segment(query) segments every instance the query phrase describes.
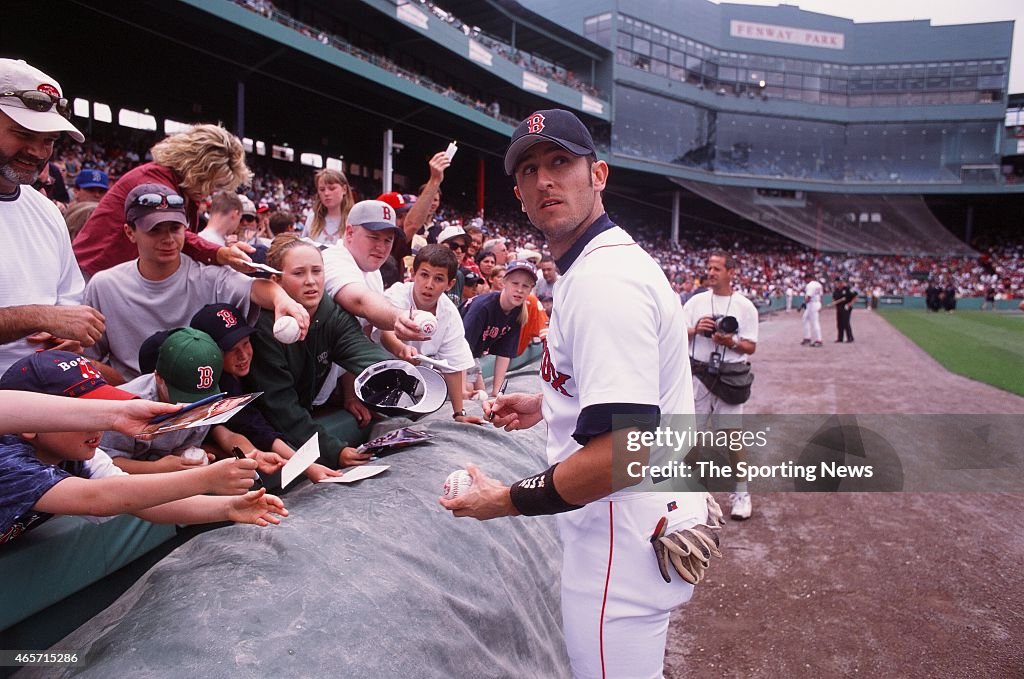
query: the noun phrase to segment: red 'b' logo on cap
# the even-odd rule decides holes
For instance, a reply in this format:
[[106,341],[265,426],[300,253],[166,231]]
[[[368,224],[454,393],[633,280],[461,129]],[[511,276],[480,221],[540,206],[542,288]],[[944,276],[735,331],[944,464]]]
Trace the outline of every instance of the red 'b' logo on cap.
[[225,328],[230,328],[236,325],[237,321],[233,313],[227,309],[223,309],[218,311],[216,315],[221,318],[225,325]]
[[196,369],[198,370],[199,378],[196,386],[198,389],[203,390],[209,389],[213,383],[214,371],[212,367],[208,366],[200,366]]
[[544,128],[544,123],[545,119],[543,115],[536,113],[527,119],[527,132],[533,134],[540,133]]

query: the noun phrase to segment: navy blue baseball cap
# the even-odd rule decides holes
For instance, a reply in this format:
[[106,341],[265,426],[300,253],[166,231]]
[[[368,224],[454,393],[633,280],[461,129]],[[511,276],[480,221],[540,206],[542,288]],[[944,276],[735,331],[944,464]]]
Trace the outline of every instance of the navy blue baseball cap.
[[206,333],[212,337],[222,351],[228,352],[241,340],[257,332],[257,328],[247,325],[243,316],[236,306],[220,303],[206,305],[195,314],[190,321],[190,326]]
[[505,269],[507,275],[515,271],[524,271],[531,275],[535,284],[538,279],[535,266],[530,262],[526,260],[514,260],[507,263]]
[[106,172],[96,169],[83,169],[77,175],[75,181],[75,186],[79,188],[101,188],[105,190],[109,189],[109,178]]
[[179,327],[171,329],[158,331],[144,340],[139,350],[139,364],[140,374],[150,374],[155,371],[160,349],[166,339],[172,334],[182,328]]
[[507,175],[512,175],[520,157],[528,149],[537,143],[548,141],[555,143],[576,156],[596,155],[596,150],[591,134],[584,124],[571,112],[559,109],[549,109],[535,112],[522,121],[514,132],[504,158],[504,168]]
[[130,400],[137,397],[133,394],[109,385],[90,361],[84,357],[70,352],[51,350],[34,353],[15,362],[0,378],[0,390],[15,390],[70,397],[110,400]]

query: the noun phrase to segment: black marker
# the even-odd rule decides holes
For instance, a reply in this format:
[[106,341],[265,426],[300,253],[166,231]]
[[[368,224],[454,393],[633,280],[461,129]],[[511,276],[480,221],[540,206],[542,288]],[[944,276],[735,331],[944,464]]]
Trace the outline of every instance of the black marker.
[[[499,396],[504,395],[508,385],[508,377],[505,377],[501,386],[497,393],[496,398]],[[493,408],[491,412],[488,416],[488,421],[493,420],[494,414]]]
[[[264,485],[257,471],[253,484],[250,490],[258,490],[264,487]],[[248,459],[246,455],[243,453],[239,447],[235,446],[232,451],[235,457],[239,459]]]

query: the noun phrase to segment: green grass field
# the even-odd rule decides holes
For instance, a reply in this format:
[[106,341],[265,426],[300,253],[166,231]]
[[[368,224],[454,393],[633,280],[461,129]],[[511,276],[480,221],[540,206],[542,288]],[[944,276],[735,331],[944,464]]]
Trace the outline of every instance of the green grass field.
[[1024,316],[1018,313],[998,313],[975,311],[958,311],[953,314],[927,312],[923,310],[886,310],[880,315],[950,371],[1024,396]]

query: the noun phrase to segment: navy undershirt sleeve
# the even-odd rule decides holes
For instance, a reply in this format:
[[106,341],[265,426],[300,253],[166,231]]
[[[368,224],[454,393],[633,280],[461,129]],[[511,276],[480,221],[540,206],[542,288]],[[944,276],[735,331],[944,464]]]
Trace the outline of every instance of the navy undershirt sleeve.
[[597,404],[584,408],[578,417],[576,429],[572,436],[581,446],[586,444],[595,436],[618,429],[637,427],[642,430],[651,430],[657,426],[661,415],[659,406],[649,404],[611,403],[609,404]]

